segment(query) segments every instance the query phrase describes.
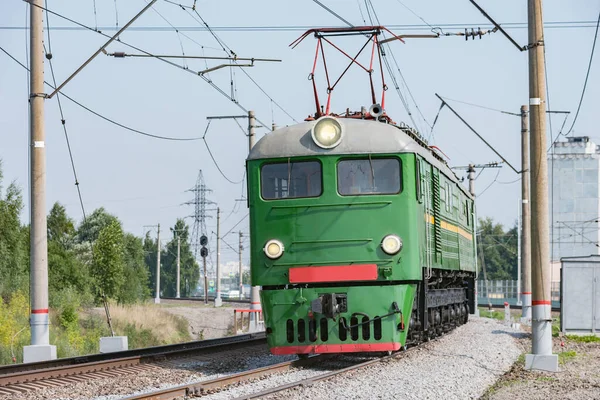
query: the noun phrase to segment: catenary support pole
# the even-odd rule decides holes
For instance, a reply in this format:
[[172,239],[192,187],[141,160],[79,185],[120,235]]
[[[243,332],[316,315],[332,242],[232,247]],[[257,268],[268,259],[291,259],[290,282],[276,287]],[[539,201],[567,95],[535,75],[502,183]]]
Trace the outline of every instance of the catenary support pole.
[[220,254],[220,208],[217,208],[217,233],[216,231],[217,238],[216,253],[217,251],[216,258],[216,288],[215,307],[219,307],[222,305],[221,292],[221,277]]
[[178,235],[177,249],[177,253],[176,270],[177,268],[176,275],[177,273],[176,282],[176,298],[180,298],[180,249],[181,243],[180,236]]
[[[475,199],[475,168],[474,164],[469,164],[467,169],[469,185],[469,192]],[[476,309],[472,310],[474,315],[479,316],[478,299],[478,290],[477,285],[478,279],[478,268],[476,268],[477,275],[474,282],[474,300],[475,308]],[[475,227],[477,226],[475,210],[475,207],[473,207],[473,212],[472,216],[473,222],[472,226],[474,227],[475,235],[474,234],[475,242],[475,262],[477,265],[477,247],[476,242],[477,238],[476,231]]]
[[531,230],[530,197],[530,167],[529,163],[530,151],[529,119],[528,106],[524,104],[521,108],[522,157],[522,164],[521,168],[522,172],[521,187],[522,191],[521,212],[521,265],[522,279],[521,283],[522,301],[522,322],[526,324],[531,324],[531,245]]
[[157,257],[156,268],[155,291],[155,304],[159,304],[160,302],[160,263],[161,253],[160,230],[160,224],[158,224],[157,229]]
[[545,75],[542,6],[542,0],[528,0],[529,50],[529,94],[531,141],[530,157],[531,183],[531,240],[532,316],[532,354],[526,354],[526,369],[533,369],[551,371],[558,371],[558,356],[552,353],[552,327],[551,304],[550,269],[549,259],[548,184],[546,133],[546,120]]
[[[248,123],[249,121],[248,129],[249,151],[251,151],[254,145],[255,141],[255,131],[256,123],[255,114],[252,110],[248,112]],[[251,286],[251,292],[250,301],[251,305],[250,308],[254,310],[262,310],[260,299],[260,287],[256,286]],[[251,318],[251,329],[258,330],[258,313],[252,313]]]
[[23,352],[24,362],[30,362],[56,359],[56,347],[50,345],[49,337],[48,260],[46,206],[46,166],[44,116],[44,57],[42,0],[31,0],[29,9],[30,15],[30,56],[31,64],[29,101],[30,105],[30,216],[30,260],[30,316],[31,346],[25,346]]
[[517,278],[517,305],[522,307],[522,244],[522,212],[521,208],[522,206],[522,202],[520,199],[519,203],[517,215]]
[[243,234],[240,230],[239,232],[239,272],[238,270],[239,278],[239,295],[241,300],[243,293],[243,272],[242,261],[243,243],[242,245]]

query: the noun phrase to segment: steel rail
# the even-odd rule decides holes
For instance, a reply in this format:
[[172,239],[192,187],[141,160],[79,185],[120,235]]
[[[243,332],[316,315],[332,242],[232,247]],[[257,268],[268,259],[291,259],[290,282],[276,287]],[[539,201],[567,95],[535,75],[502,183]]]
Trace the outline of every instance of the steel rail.
[[[502,304],[491,304],[491,307],[495,309],[504,309],[505,306]],[[511,303],[510,308],[512,310],[520,310],[522,309],[522,305],[512,305]],[[482,302],[478,302],[479,308],[484,308],[487,312],[488,304]],[[552,307],[551,310],[553,312],[560,312],[560,307]]]
[[135,359],[139,359],[140,363],[157,361],[188,353],[192,354],[217,351],[224,346],[232,347],[260,344],[266,344],[266,334],[263,332],[253,333],[222,338],[151,347],[110,353],[97,354],[32,363],[0,366],[0,387],[8,384],[32,380],[26,376],[41,376],[44,372],[59,374],[62,369],[67,375],[76,373],[82,368],[87,368],[92,371],[103,366],[108,366],[121,360],[126,363],[131,363]]
[[294,368],[307,367],[322,361],[327,358],[331,358],[331,356],[325,355],[318,355],[304,359],[294,360],[233,374],[218,378],[202,381],[196,383],[186,384],[156,391],[135,395],[123,399],[128,400],[168,400],[180,397],[186,397],[199,396],[209,391],[225,387],[237,383],[243,382],[277,373],[285,372]]
[[[189,301],[193,301],[204,302],[204,297],[192,297],[182,298],[184,297],[179,298],[173,297],[161,297],[161,300]],[[224,302],[233,303],[250,303],[250,299],[228,299],[222,298],[220,299]],[[209,296],[207,300],[212,301],[216,298],[213,296]]]

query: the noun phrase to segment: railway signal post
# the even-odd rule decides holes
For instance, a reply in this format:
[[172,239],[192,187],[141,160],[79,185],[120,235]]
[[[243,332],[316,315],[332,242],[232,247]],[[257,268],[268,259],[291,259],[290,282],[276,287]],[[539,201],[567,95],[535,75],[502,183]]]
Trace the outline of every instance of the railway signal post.
[[203,264],[204,286],[204,301],[205,305],[208,304],[208,282],[206,262],[206,258],[208,255],[208,250],[205,246],[208,244],[208,240],[207,236],[203,235],[200,238],[200,243],[201,247],[200,254],[203,260]]
[[531,201],[531,249],[535,249],[531,254],[532,304],[532,353],[526,355],[525,368],[549,371],[558,371],[558,356],[552,353],[552,327],[549,243],[547,162],[546,121],[545,75],[542,6],[542,0],[528,0],[529,52],[529,94],[531,141]]
[[44,119],[44,104],[46,95],[44,89],[43,10],[43,0],[31,0],[29,9],[30,15],[30,54],[31,64],[29,101],[30,105],[30,171],[31,175],[30,184],[30,217],[31,221],[30,238],[31,245],[30,254],[31,260],[30,269],[31,273],[30,292],[30,315],[31,345],[23,348],[23,362],[32,362],[56,359],[56,347],[49,344],[48,262],[47,241],[46,199],[45,195],[46,181],[46,165]]

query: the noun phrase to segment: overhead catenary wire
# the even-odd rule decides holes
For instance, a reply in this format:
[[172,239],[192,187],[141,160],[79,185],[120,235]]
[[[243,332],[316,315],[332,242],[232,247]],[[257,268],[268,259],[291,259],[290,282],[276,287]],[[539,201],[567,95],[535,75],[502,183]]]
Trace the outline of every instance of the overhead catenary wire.
[[187,69],[187,65],[185,59],[185,51],[179,30],[172,24],[153,6],[152,9],[156,14],[160,16],[160,18],[164,20],[168,25],[172,27],[175,32],[176,33],[183,57],[182,60],[182,66]]
[[207,134],[212,120],[209,120],[206,127],[204,134],[202,138],[203,141],[211,158],[217,169],[220,173],[226,180],[232,184],[240,184],[244,180],[243,178],[239,181],[234,181],[227,177],[220,167],[218,163],[213,155],[209,145],[208,144],[206,140],[206,136]]
[[[119,39],[118,42],[124,45],[163,62],[169,65],[195,75],[202,79],[219,93],[234,103],[240,109],[247,113],[249,111],[238,102],[236,102],[222,89],[213,82],[207,77],[200,73],[184,67],[161,57],[155,55],[136,46],[130,44]],[[97,30],[70,18],[58,13],[41,6],[30,4],[33,6],[46,10],[51,14],[77,25],[84,29],[94,32],[108,38],[112,37],[99,30]],[[256,118],[256,119],[262,126],[267,127],[260,119]]]
[[594,56],[597,39],[598,35],[598,31],[600,24],[600,12],[597,20],[593,43],[591,51],[587,70],[583,88],[575,116],[572,123],[570,128],[565,136],[568,136],[572,131],[578,118],[581,108],[585,94],[587,86],[591,68]]
[[[279,32],[283,31],[290,32],[304,32],[310,29],[321,28],[321,25],[247,25],[245,26],[212,26],[211,29],[215,32]],[[544,29],[591,29],[596,27],[596,21],[591,21],[581,20],[579,21],[544,21]],[[490,25],[478,23],[463,22],[465,23],[448,23],[432,24],[436,29],[475,28],[488,28],[494,25]],[[414,31],[425,30],[430,31],[430,25],[424,24],[389,24],[385,26],[391,30]],[[128,29],[130,31],[149,31],[153,32],[169,30],[172,29],[162,26],[135,26]],[[527,29],[527,22],[506,22],[501,24],[506,30],[515,29]],[[187,31],[208,31],[205,27],[199,26],[176,26],[180,32]],[[58,26],[54,26],[51,30],[75,31],[85,29],[80,27]],[[25,26],[0,26],[0,30],[26,30]],[[106,31],[114,31],[117,29],[113,26],[100,26],[95,30]],[[165,0],[162,1],[176,5],[181,6],[181,4]],[[342,26],[331,26],[334,28]]]
[[[162,136],[153,134],[133,128],[118,122],[97,112],[78,101],[61,91],[58,91],[61,95],[80,107],[98,117],[110,123],[132,132],[145,136],[163,140],[174,141],[197,141],[202,139],[202,137],[182,138]],[[13,56],[0,45],[0,51],[4,52],[9,57],[15,62],[28,71],[29,71],[29,68]],[[52,89],[55,89],[55,86],[45,81],[43,82]]]
[[497,182],[497,179],[501,170],[499,168],[498,171],[494,179],[484,190],[480,192],[478,196],[479,198],[491,187]]
[[231,232],[242,222],[250,215],[247,213],[228,231],[223,235],[222,235],[223,237],[230,233]]
[[[388,43],[382,46],[387,48],[388,52],[392,55],[392,61],[393,61],[402,81],[418,112],[425,123],[431,128],[432,125],[427,121],[420,109],[405,79],[398,63],[395,58],[394,53],[392,49]],[[374,17],[379,26],[381,24],[371,0],[365,0],[370,6]],[[395,76],[394,75],[388,61],[385,56],[385,52],[383,52],[382,57],[386,65],[386,69],[388,69],[389,76]],[[408,102],[407,101],[405,107],[413,124],[417,127],[417,125],[408,106]],[[396,82],[396,91],[401,98],[405,97],[401,93]],[[385,37],[385,33],[383,33],[384,39]]]
[[[221,47],[221,50],[229,56],[237,56],[235,52],[220,38],[194,7],[186,6],[171,1],[163,0],[168,3],[178,6],[195,20],[198,24],[203,25],[206,29],[213,37]],[[296,123],[299,123],[293,116],[268,94],[264,88],[243,68],[241,70],[252,83],[274,104],[287,116]],[[198,18],[197,18],[187,9],[192,9]],[[232,94],[232,101],[235,101]]]
[[[57,94],[57,102],[61,119],[61,121],[72,168],[73,175],[81,209],[82,210],[83,220],[86,221],[87,217],[84,204],[82,197],[80,185],[77,174],[75,163],[67,129],[66,122],[60,97],[60,94]],[[46,58],[48,59],[52,78],[54,87],[56,87],[56,79],[53,66],[51,48],[51,36],[49,28],[47,33],[48,41],[48,50],[46,53]],[[49,27],[49,17],[46,12],[46,17],[47,27]],[[46,48],[44,44],[44,52]],[[47,0],[45,2],[47,7]]]

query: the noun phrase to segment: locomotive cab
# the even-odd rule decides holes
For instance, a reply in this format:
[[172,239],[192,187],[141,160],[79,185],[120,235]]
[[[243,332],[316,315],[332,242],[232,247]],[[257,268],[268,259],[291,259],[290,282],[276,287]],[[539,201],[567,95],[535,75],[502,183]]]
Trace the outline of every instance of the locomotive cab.
[[[423,315],[418,316],[419,291],[431,252],[435,255],[433,231],[424,203],[419,200],[423,184],[417,162],[418,154],[427,154],[422,146],[398,127],[373,120],[323,118],[280,129],[262,138],[251,151],[247,161],[248,197],[250,212],[252,285],[262,286],[261,299],[269,345],[273,354],[297,354],[337,352],[394,351],[406,344],[410,325],[422,326]],[[466,311],[459,306],[451,311],[457,321]]]

